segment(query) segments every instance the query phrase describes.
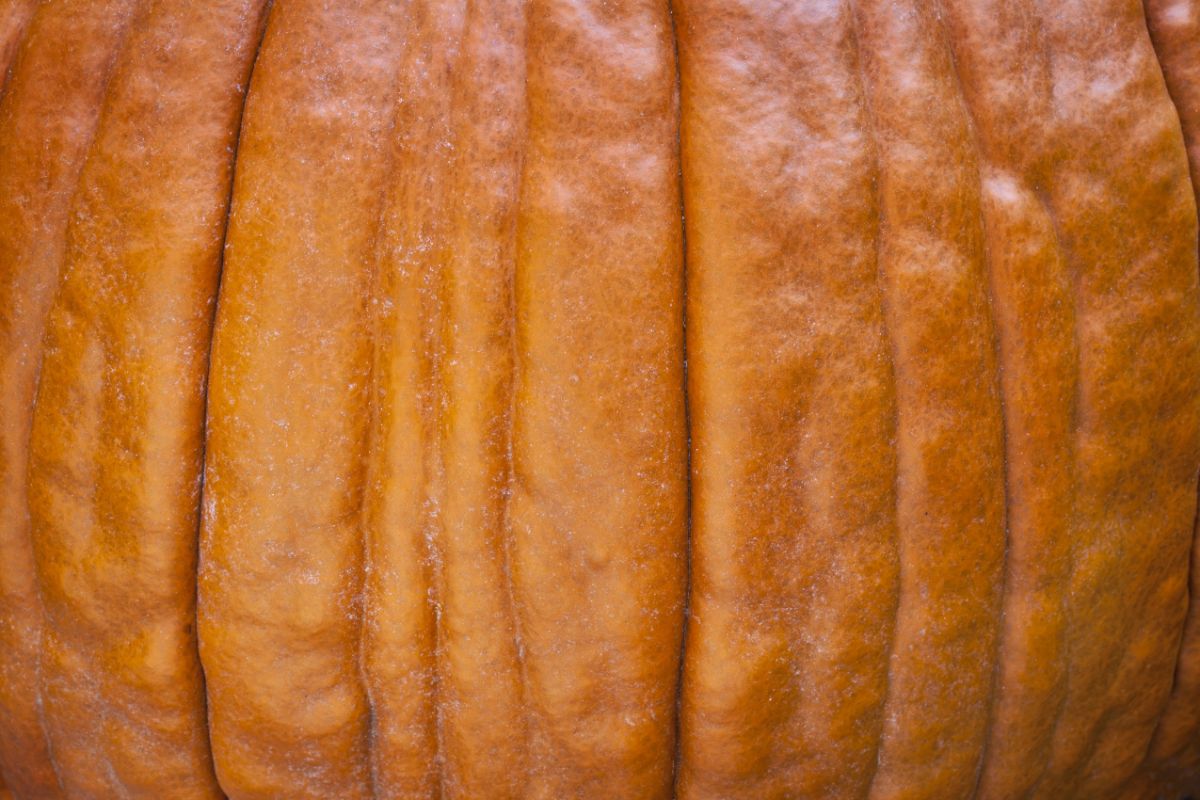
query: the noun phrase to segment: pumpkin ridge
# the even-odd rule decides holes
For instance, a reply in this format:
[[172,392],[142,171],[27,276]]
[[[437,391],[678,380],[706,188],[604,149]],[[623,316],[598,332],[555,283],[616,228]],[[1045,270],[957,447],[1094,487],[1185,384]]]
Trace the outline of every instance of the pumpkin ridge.
[[[259,13],[257,35],[244,73],[240,81],[241,99],[234,124],[235,131],[230,152],[228,184],[224,207],[224,217],[221,228],[218,263],[209,324],[209,333],[205,356],[205,368],[203,377],[204,407],[202,429],[203,433],[200,446],[199,507],[196,524],[196,576],[192,588],[193,618],[192,623],[195,634],[203,719],[205,720],[204,734],[211,761],[212,758],[211,726],[208,713],[208,696],[203,662],[200,656],[199,632],[200,600],[198,579],[202,555],[201,540],[206,486],[207,440],[209,411],[208,404],[208,388],[212,359],[213,334],[216,324],[232,208],[237,167],[246,104],[254,73],[270,21],[275,0],[264,0]],[[220,789],[220,782],[213,763],[213,771]]]
[[983,160],[978,123],[968,102],[954,46],[947,26],[944,0],[933,0],[932,7],[936,37],[946,54],[955,101],[960,109],[974,166],[976,225],[981,238],[983,276],[982,281],[987,320],[991,333],[991,362],[1000,414],[1001,461],[1000,466],[1003,487],[1002,520],[1004,541],[997,604],[998,621],[993,643],[991,679],[987,695],[983,737],[980,746],[969,796],[973,798],[979,796],[996,714],[996,703],[1004,654],[1004,635],[1003,612],[1008,602],[1011,546],[1010,517],[1012,504],[1009,455],[1012,444],[1009,440],[1009,410],[1002,376],[1004,369],[1005,356],[996,304],[996,277],[992,250],[988,247],[987,226],[983,198]]
[[[21,422],[5,429],[5,492],[18,495],[2,505],[20,519],[6,519],[0,537],[6,550],[15,545],[2,560],[4,567],[23,572],[21,587],[0,606],[6,618],[0,630],[23,630],[24,641],[10,642],[0,650],[0,660],[23,658],[27,667],[19,675],[6,671],[3,689],[23,692],[24,711],[14,714],[11,705],[4,709],[7,719],[0,730],[21,738],[0,744],[11,791],[52,797],[64,792],[61,772],[49,742],[44,711],[40,703],[40,652],[45,613],[35,569],[27,480],[30,434],[43,355],[43,338],[66,252],[68,213],[100,116],[100,107],[132,13],[132,1],[75,10],[69,4],[40,8],[29,22],[24,42],[10,72],[7,68],[3,101],[6,145],[16,151],[8,156],[29,171],[5,170],[17,185],[7,185],[3,202],[14,217],[2,236],[11,257],[6,270],[5,291],[18,295],[5,304],[5,401],[15,407],[4,418]],[[76,68],[88,77],[52,105],[45,98],[56,93],[47,89]],[[28,193],[41,199],[30,212],[20,207],[19,199]],[[80,61],[72,63],[58,54],[76,52]],[[27,617],[21,622],[12,616],[15,607]],[[32,145],[31,151],[22,152],[21,145]],[[14,767],[16,757],[24,767]],[[3,575],[6,584],[14,575]],[[60,120],[69,124],[57,129]]]
[[[1156,785],[1160,794],[1175,789],[1181,794],[1200,792],[1200,748],[1194,744],[1200,732],[1200,668],[1200,594],[1200,520],[1199,516],[1192,542],[1189,600],[1169,700],[1159,720],[1145,760],[1144,772],[1130,780],[1129,791],[1140,785]],[[1200,57],[1196,56],[1195,43],[1200,32],[1200,4],[1192,0],[1144,0],[1144,20],[1166,88],[1176,111],[1188,158],[1192,187],[1196,205],[1200,206],[1200,116],[1196,100],[1200,95]]]
[[[208,745],[195,632],[194,585],[207,353],[232,161],[244,75],[258,30],[260,0],[226,0],[205,6],[143,5],[130,18],[72,203],[64,269],[47,328],[45,356],[31,438],[31,516],[48,624],[43,637],[48,728],[56,757],[94,763],[96,771],[68,776],[70,793],[145,793],[183,784],[182,797],[218,796]],[[55,479],[54,465],[81,476],[82,486],[68,487]],[[193,33],[188,39],[175,38],[179,26]],[[79,736],[82,719],[95,727]],[[79,423],[69,417],[82,404]]]
[[[856,3],[864,92],[869,114],[867,128],[877,146],[880,284],[896,372],[897,526],[900,584],[878,769],[869,792],[872,798],[970,796],[987,731],[1005,553],[1004,512],[1005,492],[1003,411],[998,384],[979,203],[979,177],[969,125],[935,14],[927,6],[866,1]],[[934,176],[923,165],[941,164]]]

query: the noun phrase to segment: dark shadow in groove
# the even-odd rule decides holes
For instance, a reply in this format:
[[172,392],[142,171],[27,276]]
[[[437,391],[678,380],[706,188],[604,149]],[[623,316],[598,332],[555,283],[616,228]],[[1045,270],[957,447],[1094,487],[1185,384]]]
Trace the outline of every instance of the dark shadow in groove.
[[201,439],[198,495],[199,499],[196,536],[197,568],[196,577],[193,581],[193,626],[197,639],[197,663],[205,723],[204,730],[205,741],[219,787],[220,777],[216,770],[211,739],[212,726],[207,699],[207,683],[203,661],[199,655],[199,561],[202,556],[200,540],[203,523],[204,492],[206,487],[207,433],[209,415],[208,394],[217,311],[219,306],[224,273],[224,265],[237,169],[246,106],[250,93],[255,69],[260,56],[274,6],[274,0],[266,0],[259,14],[257,35],[253,53],[244,77],[244,87],[239,110],[235,122],[237,128],[228,167],[228,187],[215,288],[209,320],[209,338],[202,387],[205,399],[205,411],[202,423],[205,432]]
[[683,616],[676,683],[676,696],[674,726],[674,751],[672,767],[672,797],[677,796],[682,752],[682,712],[684,667],[687,649],[692,587],[693,486],[692,473],[692,424],[688,370],[688,259],[685,193],[683,179],[682,127],[683,105],[678,26],[675,9],[675,0],[669,0],[667,7],[674,56],[676,108],[676,152],[678,164],[678,201],[680,214],[681,254],[680,318],[682,329],[682,386],[685,434],[686,528],[684,546],[685,572]]

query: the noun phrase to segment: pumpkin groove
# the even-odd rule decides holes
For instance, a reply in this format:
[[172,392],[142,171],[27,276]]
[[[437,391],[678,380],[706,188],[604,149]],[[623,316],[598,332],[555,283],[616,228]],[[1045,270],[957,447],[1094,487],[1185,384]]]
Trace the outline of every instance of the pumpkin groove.
[[11,0],[0,12],[0,99],[2,97],[11,73],[10,69],[25,32],[27,25],[37,6],[37,0]]
[[[303,33],[280,45],[279,20],[273,20],[250,99],[230,233],[230,252],[214,349],[204,567],[201,571],[202,640],[219,774],[226,791],[241,796],[367,793],[366,770],[336,773],[371,745],[375,795],[556,796],[584,793],[668,794],[682,589],[683,459],[679,299],[679,213],[661,198],[675,196],[669,42],[665,15],[636,5],[616,15],[606,35],[598,18],[583,26],[566,7],[542,9],[538,27],[525,33],[515,5],[494,8],[416,3],[404,29],[386,27],[382,37],[406,43],[400,53],[377,61],[380,86],[398,68],[396,89],[381,88],[370,112],[382,120],[396,95],[395,156],[388,157],[388,122],[372,127],[371,155],[358,170],[370,191],[344,183],[331,195],[385,198],[378,231],[341,264],[364,264],[363,274],[342,287],[335,256],[300,254],[320,292],[296,284],[297,262],[262,246],[255,208],[299,209],[326,168],[314,151],[289,193],[258,198],[276,170],[294,173],[259,136],[288,115],[255,110],[288,90],[290,117],[310,102],[306,82],[282,72],[280,51],[303,49]],[[353,746],[306,757],[293,741],[269,755],[265,743],[296,727],[296,713],[279,714],[269,727],[248,722],[246,693],[228,691],[258,671],[245,657],[271,654],[291,636],[282,624],[268,647],[225,649],[239,609],[279,579],[250,569],[273,526],[288,526],[287,489],[273,487],[270,502],[250,502],[236,490],[277,435],[266,418],[244,420],[256,397],[227,398],[226,387],[265,386],[251,376],[290,359],[239,343],[280,325],[283,347],[309,329],[337,331],[377,312],[379,325],[339,334],[347,347],[366,337],[373,355],[314,358],[303,399],[329,393],[327,404],[288,412],[289,397],[273,397],[272,419],[285,419],[293,442],[315,427],[364,413],[373,420],[292,445],[335,461],[307,471],[322,483],[301,493],[306,502],[325,497],[335,525],[300,533],[343,548],[341,575],[356,561],[355,505],[363,507],[369,565],[364,613],[362,673],[370,689],[374,734],[358,733]],[[611,82],[594,98],[595,118],[560,117],[550,97],[577,83],[574,70],[631,71],[623,96]],[[496,127],[511,140],[496,152],[497,192],[483,209],[460,207],[446,188],[458,178],[479,187],[476,159]],[[513,81],[496,108],[450,78],[449,66],[495,60]],[[629,245],[607,255],[589,228],[565,234],[583,198],[607,198],[605,237],[626,236]],[[250,269],[302,304],[278,309],[273,322],[246,319],[246,299],[260,296]],[[569,41],[580,62],[525,61],[517,42],[549,39],[530,53],[556,55],[555,40]],[[589,446],[571,423],[572,445],[560,433],[567,410],[602,426]],[[598,550],[587,564],[560,548],[564,533]],[[632,493],[624,472],[612,468],[642,460],[645,486]],[[323,248],[336,232],[373,229],[356,217],[316,235]],[[622,341],[625,359],[595,359],[596,341]],[[508,130],[514,109],[528,104],[537,126]],[[559,193],[567,175],[595,186],[575,199]],[[316,749],[337,739],[331,729],[313,729],[302,746]],[[366,717],[365,696],[339,717],[348,726]],[[269,615],[283,623],[296,599],[290,590]],[[495,721],[498,713],[529,725],[525,739]],[[610,316],[598,300],[627,296],[623,316]],[[604,600],[591,620],[577,612],[591,593]],[[373,394],[337,396],[339,386],[374,384]],[[373,204],[356,200],[324,213],[350,215]],[[477,274],[470,247],[491,258],[492,269]],[[523,359],[505,367],[514,327]],[[364,130],[360,119],[339,120],[343,137]],[[591,137],[596,158],[587,152],[559,148]],[[292,6],[290,19],[304,21],[323,11]],[[328,374],[330,363],[358,365],[341,378]],[[471,521],[478,504],[491,504],[490,521]],[[638,152],[644,174],[626,172],[629,154]],[[357,474],[353,453],[366,456],[365,487]],[[283,703],[304,693],[296,685],[274,695]],[[603,48],[629,37],[616,62]],[[511,321],[503,297],[511,292],[519,314]],[[236,574],[223,552],[237,543]],[[621,375],[625,365],[661,364]],[[601,516],[590,505],[599,496],[607,499]],[[334,595],[320,614],[333,620]],[[503,570],[506,537],[513,565]],[[377,308],[358,305],[372,291]],[[351,644],[350,626],[335,637]],[[327,675],[354,675],[332,665]],[[363,25],[347,21],[344,37]],[[575,365],[591,358],[590,374]]]
[[[1008,541],[1003,618],[991,727],[983,756],[978,791],[982,797],[1022,797],[1036,779],[1049,743],[1052,711],[1061,701],[1065,679],[1063,612],[1073,501],[1070,473],[1073,457],[1069,431],[1077,374],[1073,311],[1055,244],[1055,228],[1036,192],[1039,132],[1034,121],[1016,105],[1021,98],[1044,99],[1046,78],[1037,63],[1025,63],[1018,73],[1005,73],[1002,58],[1037,50],[1023,41],[1008,43],[999,32],[1010,28],[1022,35],[1019,10],[993,16],[994,9],[947,1],[942,4],[949,41],[979,149],[983,220],[997,333],[1006,432],[1007,508]],[[964,43],[991,35],[1005,46],[985,50],[964,47]],[[1014,148],[1001,134],[1011,126],[1012,138],[1026,141],[1028,148]]]
[[[969,127],[940,23],[931,6],[868,1],[857,3],[859,39],[880,163],[879,185],[884,308],[895,351],[899,428],[897,436],[900,567],[901,590],[879,762],[870,797],[966,797],[975,786],[988,719],[994,671],[1005,548],[1004,433],[981,223],[979,174]],[[941,180],[932,179],[924,164],[944,164]]]

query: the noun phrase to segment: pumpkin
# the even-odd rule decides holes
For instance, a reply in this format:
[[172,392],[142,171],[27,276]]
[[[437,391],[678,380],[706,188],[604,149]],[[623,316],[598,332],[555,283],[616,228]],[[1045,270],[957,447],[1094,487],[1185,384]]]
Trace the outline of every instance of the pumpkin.
[[0,795],[21,798],[1175,798],[1200,790],[1200,613],[1188,594],[1200,577],[1195,539],[1200,447],[1200,297],[1196,187],[1200,187],[1200,2],[1191,0],[726,0],[624,1],[4,0],[0,23],[0,703]]

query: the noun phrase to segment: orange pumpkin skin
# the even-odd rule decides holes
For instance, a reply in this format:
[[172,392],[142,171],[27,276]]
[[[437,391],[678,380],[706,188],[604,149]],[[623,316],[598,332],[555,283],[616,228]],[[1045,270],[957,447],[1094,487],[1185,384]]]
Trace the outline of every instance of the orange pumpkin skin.
[[1173,798],[1200,791],[1200,613],[1188,594],[1200,573],[1195,527],[1200,456],[1200,54],[1199,0],[725,0],[411,0],[3,1],[0,10],[0,550],[0,797],[33,798]]
[[28,493],[30,433],[47,316],[62,272],[72,194],[99,118],[114,57],[134,4],[125,0],[101,3],[85,1],[41,5],[26,27],[22,45],[16,52],[0,107],[0,259],[3,265],[0,399],[3,404],[0,522],[0,767],[11,789],[20,796],[53,797],[62,795],[45,739],[38,681],[44,614],[36,575]]
[[3,603],[4,664],[0,761],[11,788],[20,797],[95,796],[218,797],[211,763],[195,634],[194,585],[207,350],[241,99],[256,43],[262,4],[230,2],[204,4],[63,2],[41,4],[28,28],[3,107],[5,318],[3,349],[5,424]]
[[[1200,793],[1200,603],[1195,602],[1196,587],[1200,586],[1200,548],[1193,544],[1190,584],[1192,599],[1185,624],[1171,696],[1156,729],[1147,758],[1147,771],[1163,782],[1161,795]],[[1200,207],[1200,62],[1196,44],[1200,39],[1200,3],[1195,0],[1145,0],[1145,8],[1148,27],[1162,66],[1167,87],[1177,109],[1188,154],[1196,202]]]

